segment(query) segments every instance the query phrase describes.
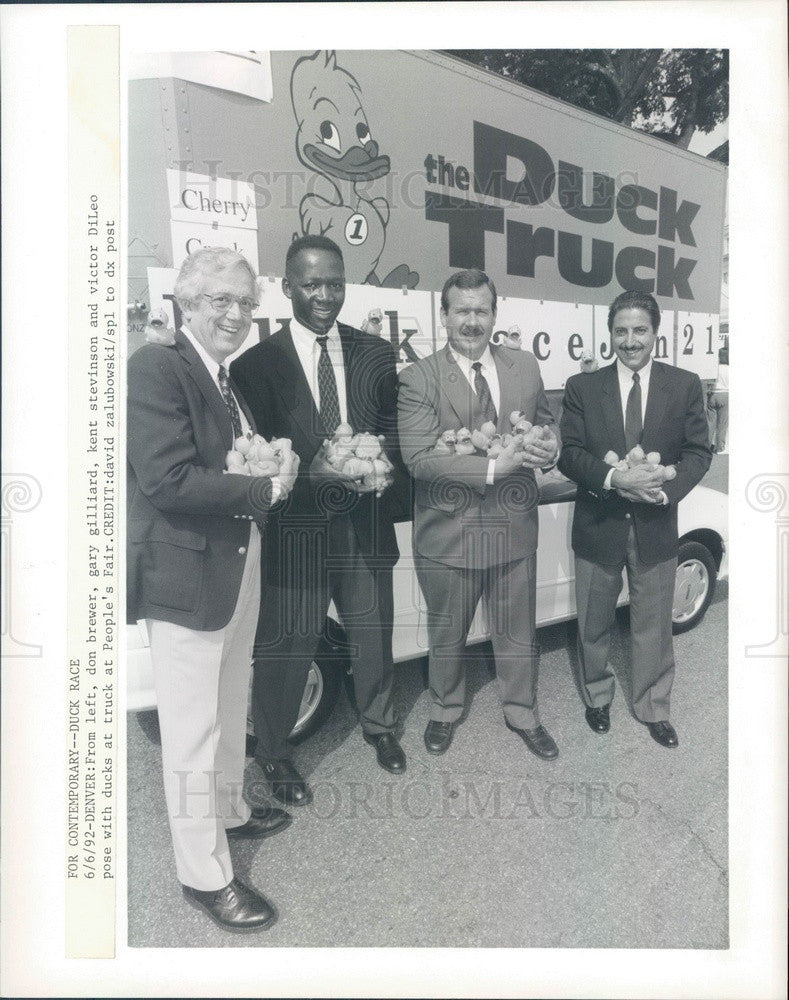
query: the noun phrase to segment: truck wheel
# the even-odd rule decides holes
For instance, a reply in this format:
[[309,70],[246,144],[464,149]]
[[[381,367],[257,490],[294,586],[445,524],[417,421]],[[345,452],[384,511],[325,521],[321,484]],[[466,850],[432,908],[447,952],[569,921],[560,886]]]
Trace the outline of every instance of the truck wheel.
[[716,562],[712,554],[704,545],[694,541],[681,542],[679,547],[672,617],[674,634],[680,634],[694,627],[703,617],[713,597],[717,576]]
[[[289,737],[290,743],[299,744],[315,733],[330,715],[336,703],[346,673],[349,669],[348,657],[343,646],[323,636],[308,674],[297,721]],[[248,711],[246,747],[246,755],[250,757],[255,755],[256,741],[251,711],[251,706]]]

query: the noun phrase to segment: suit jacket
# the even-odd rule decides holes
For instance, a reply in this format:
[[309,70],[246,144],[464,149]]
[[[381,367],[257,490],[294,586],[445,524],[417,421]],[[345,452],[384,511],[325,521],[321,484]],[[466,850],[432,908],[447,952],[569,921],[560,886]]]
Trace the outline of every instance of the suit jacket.
[[627,452],[616,362],[595,372],[573,375],[566,384],[561,423],[562,447],[558,469],[578,484],[572,535],[573,550],[587,560],[610,565],[623,561],[630,523],[634,525],[640,558],[649,564],[673,558],[677,551],[677,504],[702,479],[712,460],[701,383],[696,373],[653,361],[641,444],[645,452],[659,451],[663,465],[674,464],[678,475],[662,487],[669,501],[667,507],[627,501],[614,491],[602,490],[609,468],[602,458],[611,449],[621,457]]
[[[489,460],[481,456],[439,455],[433,449],[440,434],[448,429],[479,428],[483,420],[477,397],[447,347],[401,371],[398,407],[400,442],[404,460],[415,481],[414,551],[434,561],[460,567],[476,568],[510,562],[535,553],[538,533],[538,492],[533,469],[520,469],[491,486],[486,485]],[[532,423],[553,424],[537,361],[531,353],[490,346],[501,386],[497,428],[500,433],[512,432],[509,417],[512,410],[521,410]]]
[[[385,435],[384,447],[396,470],[396,482],[378,499],[372,494],[361,495],[339,486],[316,483],[310,475],[310,464],[327,436],[287,325],[245,352],[231,364],[231,371],[253,414],[262,435],[289,438],[301,461],[298,476],[291,495],[272,517],[266,537],[269,575],[282,585],[304,586],[304,576],[290,572],[281,556],[285,537],[290,535],[290,544],[313,546],[313,555],[320,560],[325,538],[331,537],[328,554],[341,556],[344,545],[354,544],[367,560],[393,565],[398,555],[393,519],[403,516],[409,489],[398,446],[396,415],[396,371],[394,351],[384,339],[338,323],[345,365],[348,422],[355,432],[362,431]],[[328,524],[339,513],[348,513],[353,529],[353,540],[341,532],[329,533]]]
[[[252,520],[266,522],[272,490],[271,479],[224,473],[226,454],[234,442],[230,416],[218,388],[189,340],[179,331],[172,346],[146,344],[130,357],[128,367],[128,435],[127,612],[129,621],[145,618],[170,622],[199,630],[217,630],[231,619],[239,593]],[[253,427],[252,417],[239,394],[238,401]]]

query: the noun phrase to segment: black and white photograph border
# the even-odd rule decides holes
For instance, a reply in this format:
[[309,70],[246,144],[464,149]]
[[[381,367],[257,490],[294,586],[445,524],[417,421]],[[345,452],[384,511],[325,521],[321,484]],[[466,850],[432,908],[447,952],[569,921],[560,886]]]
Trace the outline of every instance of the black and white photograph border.
[[[7,518],[13,529],[11,614],[33,628],[3,630],[3,993],[10,995],[259,995],[319,995],[776,997],[785,994],[782,971],[785,886],[785,817],[784,682],[787,489],[785,411],[787,364],[782,337],[785,312],[786,104],[783,6],[755,3],[492,5],[482,19],[464,4],[410,4],[408,24],[394,5],[121,5],[9,9],[3,12],[4,261],[11,262],[4,297],[4,398],[17,427],[4,440],[4,471],[35,472],[43,497],[34,510]],[[131,51],[204,51],[215,46],[220,17],[223,47],[231,51],[249,43],[256,17],[277,15],[264,41],[276,50],[397,46],[407,48],[495,47],[518,26],[528,47],[637,45],[646,35],[654,44],[731,49],[731,323],[758,326],[759,350],[735,345],[730,458],[716,459],[710,474],[728,482],[731,518],[730,584],[721,583],[701,627],[676,637],[675,717],[682,742],[678,752],[650,746],[627,708],[627,618],[621,618],[614,654],[619,680],[609,742],[592,738],[570,678],[566,624],[541,629],[540,701],[562,742],[559,762],[526,761],[524,747],[504,727],[484,646],[468,656],[470,709],[449,754],[435,765],[419,749],[427,698],[420,664],[398,666],[396,694],[410,770],[401,778],[385,777],[361,742],[353,706],[343,692],[328,725],[297,749],[297,762],[314,787],[315,799],[280,838],[234,845],[235,861],[277,902],[281,920],[265,934],[232,939],[184,906],[172,863],[153,716],[127,719],[120,791],[129,797],[128,852],[119,869],[115,958],[88,963],[63,958],[62,836],[40,807],[64,815],[62,777],[49,758],[63,731],[64,548],[52,528],[64,524],[65,458],[53,447],[46,468],[30,466],[29,440],[52,440],[52,405],[67,408],[62,380],[65,340],[44,323],[50,363],[39,377],[49,407],[30,407],[29,390],[9,379],[8,371],[40,371],[41,342],[30,334],[29,304],[41,299],[41,233],[47,233],[47,285],[53,301],[66,301],[64,178],[51,164],[66,142],[61,96],[66,23],[121,23],[123,65]],[[6,654],[12,634],[41,646],[41,662],[21,663]],[[22,191],[22,177],[42,193],[24,212],[8,193]],[[269,801],[258,772],[248,766],[248,796],[256,803]],[[4,162],[25,121],[30,142]],[[239,948],[226,968],[213,948]],[[266,958],[248,956],[249,947],[266,947]],[[28,719],[46,739],[31,741]]]

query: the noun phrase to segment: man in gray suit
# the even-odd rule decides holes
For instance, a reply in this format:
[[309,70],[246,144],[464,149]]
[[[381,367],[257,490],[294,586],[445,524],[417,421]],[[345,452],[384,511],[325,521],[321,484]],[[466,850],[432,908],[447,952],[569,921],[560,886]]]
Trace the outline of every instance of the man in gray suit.
[[536,359],[531,353],[492,346],[497,300],[494,284],[482,271],[468,270],[451,275],[442,292],[441,318],[450,342],[442,349],[401,372],[398,408],[401,452],[415,481],[414,544],[416,570],[428,609],[431,716],[424,736],[427,751],[436,754],[444,753],[451,743],[454,725],[463,712],[465,692],[463,656],[467,636],[479,599],[485,597],[506,725],[519,734],[530,750],[544,760],[557,757],[557,746],[538,720],[537,701],[538,650],[535,634],[537,515],[538,492],[533,469],[552,466],[559,446],[555,436],[528,444],[525,452],[505,453],[494,459],[478,454],[443,454],[434,450],[438,438],[446,430],[475,429],[492,420],[500,434],[511,431],[510,414],[518,410],[533,424],[553,424]]

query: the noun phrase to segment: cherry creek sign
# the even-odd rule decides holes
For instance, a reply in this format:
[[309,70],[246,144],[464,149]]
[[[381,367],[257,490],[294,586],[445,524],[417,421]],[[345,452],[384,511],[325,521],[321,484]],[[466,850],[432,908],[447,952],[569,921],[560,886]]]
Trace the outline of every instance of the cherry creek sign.
[[[713,377],[716,369],[726,168],[431,52],[271,53],[273,92],[269,104],[186,84],[190,119],[175,155],[146,156],[145,163],[168,175],[170,218],[149,217],[154,236],[170,238],[176,267],[188,247],[220,242],[240,247],[257,238],[257,264],[267,290],[253,330],[262,337],[291,312],[278,289],[288,243],[303,232],[326,232],[344,251],[349,290],[341,318],[358,326],[373,308],[384,312],[383,334],[392,341],[403,364],[442,343],[437,293],[452,270],[480,266],[495,280],[500,296],[497,328],[521,327],[523,346],[538,356],[547,387],[559,388],[578,367],[582,350],[593,350],[600,362],[611,357],[604,309],[624,287],[653,292],[664,311],[655,356]],[[145,112],[145,95],[131,85],[130,114]],[[166,295],[162,280],[148,273],[152,308],[155,285]],[[138,207],[130,196],[130,232]]]

